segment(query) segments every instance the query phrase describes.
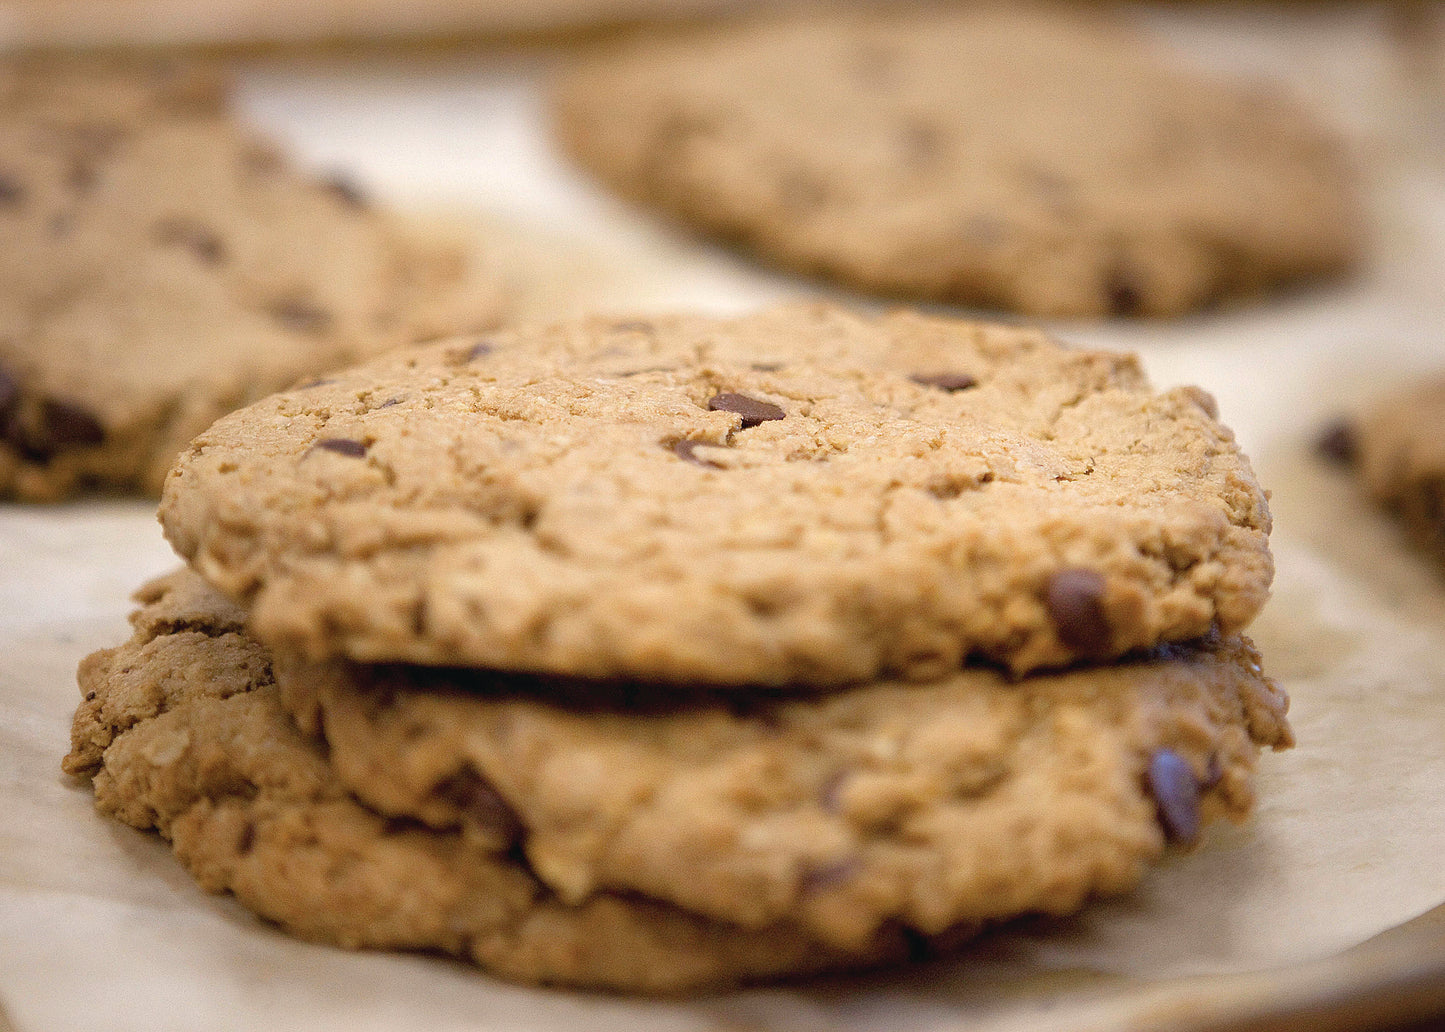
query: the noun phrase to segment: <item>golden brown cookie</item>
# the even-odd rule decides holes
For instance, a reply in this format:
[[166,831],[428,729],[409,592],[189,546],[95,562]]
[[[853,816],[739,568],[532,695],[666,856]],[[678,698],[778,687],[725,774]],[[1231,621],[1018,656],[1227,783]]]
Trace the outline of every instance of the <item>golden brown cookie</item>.
[[706,692],[685,698],[635,685],[548,687],[479,672],[279,663],[243,630],[243,614],[185,570],[143,588],[132,641],[86,658],[67,771],[93,776],[99,810],[140,828],[156,827],[205,889],[225,891],[299,935],[340,945],[445,950],[511,978],[657,992],[881,962],[952,945],[987,924],[1024,913],[1071,913],[1091,895],[1128,890],[1169,838],[1191,842],[1206,819],[1247,812],[1257,748],[1289,745],[1284,696],[1260,672],[1252,647],[1238,639],[1168,647],[1128,664],[1011,680],[994,671],[969,670],[932,684],[876,683],[825,696],[754,700]]
[[1068,349],[1035,331],[902,314],[871,318],[823,306],[785,308],[733,319],[686,317],[615,323],[592,320],[449,341],[390,356],[233,413],[196,439],[168,482],[160,516],[171,543],[211,582],[252,609],[253,629],[265,643],[319,657],[486,666],[543,673],[737,685],[839,684],[890,671],[917,678],[937,676],[977,653],[1022,671],[1245,627],[1266,597],[1271,574],[1266,498],[1209,396],[1193,387],[1153,393],[1130,356]]
[[565,151],[616,191],[780,265],[870,291],[1056,316],[1172,315],[1287,281],[1336,273],[1352,265],[1361,249],[1361,210],[1340,140],[1320,127],[1302,107],[1268,90],[1213,80],[1175,65],[1119,22],[1059,8],[902,4],[885,11],[819,10],[712,25],[685,32],[645,31],[586,58],[562,78],[555,92],[556,133]]
[[473,255],[416,237],[346,184],[300,171],[271,144],[239,123],[227,106],[225,78],[205,66],[161,61],[10,57],[0,61],[0,497],[48,501],[90,488],[158,493],[166,470],[187,441],[220,415],[312,373],[366,357],[396,343],[489,326],[500,312],[498,288]]

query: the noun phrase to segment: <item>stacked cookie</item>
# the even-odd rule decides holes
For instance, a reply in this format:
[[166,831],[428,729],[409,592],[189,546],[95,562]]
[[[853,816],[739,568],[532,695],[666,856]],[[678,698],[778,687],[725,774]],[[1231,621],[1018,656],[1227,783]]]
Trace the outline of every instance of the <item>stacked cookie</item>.
[[444,949],[514,979],[659,992],[894,960],[949,946],[987,925],[1029,912],[1070,913],[1092,895],[1127,890],[1171,840],[1193,842],[1205,820],[1247,812],[1257,749],[1289,744],[1284,702],[1240,632],[1263,603],[1271,576],[1266,499],[1208,396],[1193,388],[1154,393],[1129,357],[1065,349],[1037,332],[900,314],[875,319],[812,306],[742,317],[583,322],[428,344],[266,399],[221,420],[193,443],[169,478],[160,518],[190,568],[145,588],[132,641],[86,660],[68,770],[93,774],[100,809],[166,835],[198,880],[306,937],[347,945]]

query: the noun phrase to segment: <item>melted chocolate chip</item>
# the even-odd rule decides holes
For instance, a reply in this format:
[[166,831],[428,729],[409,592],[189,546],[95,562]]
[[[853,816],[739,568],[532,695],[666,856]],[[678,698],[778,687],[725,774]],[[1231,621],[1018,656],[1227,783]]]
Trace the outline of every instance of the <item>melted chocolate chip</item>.
[[1320,433],[1315,442],[1315,451],[1323,458],[1343,466],[1353,465],[1359,458],[1359,444],[1358,433],[1352,423],[1346,419],[1341,418],[1331,422]]
[[942,372],[933,374],[914,374],[909,376],[910,380],[921,385],[936,387],[945,391],[952,392],[964,390],[977,386],[978,381],[971,375],[966,373]]
[[71,162],[66,175],[66,183],[74,191],[78,193],[87,192],[93,188],[98,178],[98,174],[94,161],[86,157],[74,157]]
[[242,829],[237,842],[237,853],[241,856],[245,856],[253,850],[255,842],[256,830],[254,824],[248,821]]
[[798,887],[799,895],[805,898],[821,894],[847,881],[861,870],[862,864],[856,857],[848,857],[833,862],[805,869],[800,877]]
[[23,200],[25,192],[23,187],[19,181],[7,173],[0,172],[0,207],[16,207]]
[[696,450],[702,446],[708,446],[710,442],[685,439],[671,444],[663,443],[680,458],[693,464],[708,468],[722,468],[719,464],[696,454]]
[[155,240],[164,245],[175,245],[184,247],[205,264],[216,265],[224,260],[225,249],[218,235],[199,223],[183,218],[167,218],[158,222],[154,229]]
[[340,201],[348,208],[355,211],[365,211],[368,207],[368,202],[366,196],[354,182],[344,176],[337,174],[329,177],[324,181],[323,186],[325,190]]
[[1092,657],[1107,655],[1111,648],[1113,636],[1103,598],[1106,584],[1103,576],[1095,571],[1081,568],[1057,571],[1049,580],[1045,590],[1045,605],[1061,642],[1085,656]]
[[1143,298],[1141,289],[1133,278],[1124,269],[1116,268],[1109,275],[1105,285],[1105,289],[1110,312],[1115,315],[1128,316],[1138,315],[1142,310]]
[[367,445],[360,441],[342,438],[324,438],[315,442],[312,448],[333,452],[340,455],[359,459],[367,454]]
[[732,412],[741,416],[741,427],[745,429],[757,426],[763,422],[784,419],[786,415],[785,411],[777,405],[736,393],[725,392],[714,396],[708,402],[708,410]]
[[89,411],[77,405],[53,399],[46,399],[40,405],[40,422],[36,439],[31,445],[39,451],[52,452],[77,447],[100,445],[105,436],[104,428],[96,416]]
[[18,380],[2,365],[0,365],[0,420],[7,418],[18,403],[20,392]]
[[509,843],[516,841],[522,830],[522,824],[516,813],[488,780],[470,768],[462,768],[435,787],[434,793],[438,798],[456,807],[464,813],[471,823]]
[[270,309],[270,313],[276,321],[286,328],[297,332],[309,334],[320,334],[327,330],[331,322],[330,314],[315,304],[299,298],[285,298],[274,303]]
[[1155,800],[1160,823],[1169,840],[1188,844],[1197,840],[1201,828],[1200,805],[1200,786],[1188,762],[1172,749],[1162,748],[1155,751],[1148,765],[1145,776],[1146,787]]

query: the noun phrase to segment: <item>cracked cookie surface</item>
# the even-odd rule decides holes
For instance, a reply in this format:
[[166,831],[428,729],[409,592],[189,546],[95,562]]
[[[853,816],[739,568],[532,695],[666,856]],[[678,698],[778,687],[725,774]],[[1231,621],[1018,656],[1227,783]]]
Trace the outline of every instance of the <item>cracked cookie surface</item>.
[[166,470],[189,439],[220,415],[317,371],[360,360],[396,343],[492,325],[500,310],[500,292],[478,256],[408,230],[345,183],[302,171],[230,111],[225,77],[207,66],[180,62],[36,56],[0,60],[0,497],[47,502],[88,488],[159,493]]
[[746,20],[684,32],[640,34],[583,60],[559,81],[553,103],[557,137],[575,159],[620,193],[790,268],[877,292],[1050,315],[1172,315],[1291,280],[1338,273],[1358,259],[1363,218],[1342,141],[1318,126],[1304,109],[1264,87],[1239,86],[1175,68],[1124,26],[1074,12],[937,6],[878,13],[831,11]]
[[840,684],[892,670],[914,678],[936,676],[978,653],[1022,671],[1245,627],[1266,597],[1271,570],[1265,497],[1208,395],[1190,387],[1154,394],[1130,356],[1066,349],[1034,331],[899,314],[874,319],[816,305],[729,319],[686,317],[616,323],[584,321],[440,343],[396,354],[235,412],[198,437],[168,481],[160,515],[170,542],[211,582],[249,607],[258,638],[308,656],[482,666],[543,673],[735,685]]
[[598,893],[576,906],[562,902],[496,839],[463,829],[439,830],[376,812],[353,797],[328,765],[324,743],[300,733],[281,708],[267,652],[243,632],[241,613],[184,571],[144,587],[131,641],[87,657],[78,673],[84,700],[76,713],[67,772],[92,778],[99,812],[163,835],[203,889],[231,892],[248,908],[303,938],[350,948],[411,949],[450,953],[513,980],[662,993],[901,959],[928,946],[893,929],[849,950],[833,949],[785,922],[752,930],[632,895]]

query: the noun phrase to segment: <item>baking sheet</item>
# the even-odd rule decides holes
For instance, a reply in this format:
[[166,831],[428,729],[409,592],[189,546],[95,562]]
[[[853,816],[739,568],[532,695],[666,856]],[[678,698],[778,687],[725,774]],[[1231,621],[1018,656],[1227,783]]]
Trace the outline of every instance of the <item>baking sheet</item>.
[[[1206,63],[1283,78],[1331,113],[1359,143],[1375,224],[1374,258],[1361,278],[1247,308],[1165,324],[1053,324],[1057,334],[1082,343],[1139,350],[1157,385],[1193,382],[1212,390],[1273,494],[1278,572],[1273,599],[1253,629],[1269,671],[1291,692],[1298,748],[1262,758],[1258,813],[1248,826],[1214,828],[1196,853],[1171,855],[1131,897],[1099,903],[1070,921],[1030,922],[989,936],[957,958],[911,970],[659,1003],[510,986],[443,958],[347,953],[290,939],[225,898],[199,893],[160,840],[95,816],[88,788],[58,771],[77,694],[73,667],[86,652],[122,641],[130,591],[175,563],[145,502],[93,501],[53,508],[0,507],[0,1023],[24,1032],[227,1029],[709,1030],[1030,1030],[1179,1027],[1367,975],[1395,972],[1421,949],[1413,938],[1381,968],[1380,952],[1357,945],[1445,901],[1445,582],[1339,474],[1314,458],[1309,447],[1320,423],[1445,360],[1445,49],[1380,6],[1144,11],[1150,26]],[[376,194],[477,238],[515,282],[519,316],[677,308],[737,311],[813,289],[693,240],[608,198],[554,158],[545,140],[539,85],[551,55],[537,49],[253,59],[243,69],[242,104],[317,167],[344,169]]]

